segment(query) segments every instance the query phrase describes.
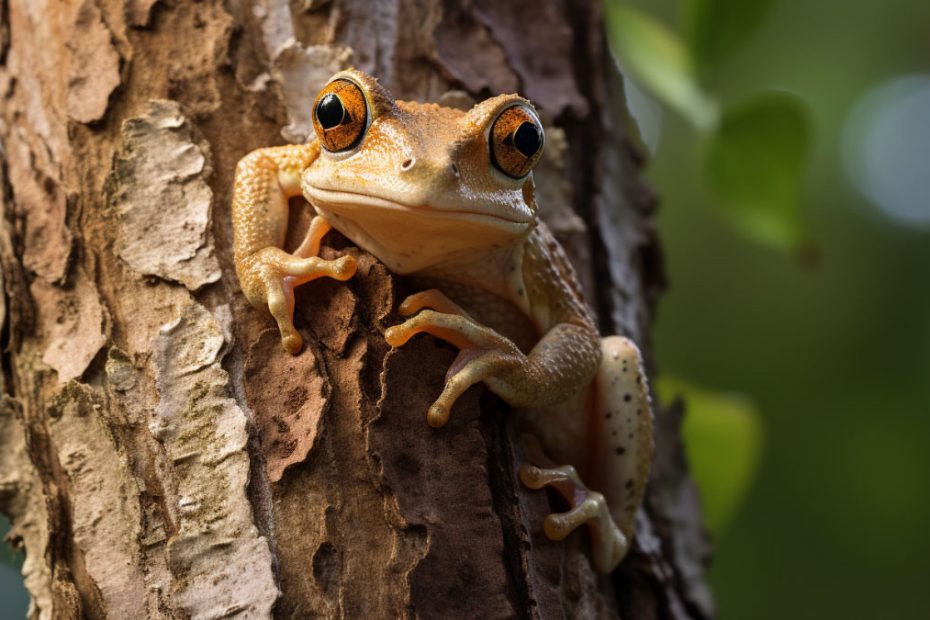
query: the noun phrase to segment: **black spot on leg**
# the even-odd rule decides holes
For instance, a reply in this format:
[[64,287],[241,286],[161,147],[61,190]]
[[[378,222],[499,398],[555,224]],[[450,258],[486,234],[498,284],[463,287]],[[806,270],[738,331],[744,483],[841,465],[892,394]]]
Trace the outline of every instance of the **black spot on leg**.
[[621,455],[625,454],[626,450],[623,446],[618,446],[615,450],[616,455]]
[[623,396],[624,403],[625,402],[630,402],[632,398],[631,394],[627,393]]
[[[612,436],[616,436],[618,434],[617,430],[613,430],[611,433]],[[631,437],[629,438],[632,438],[632,434]]]
[[634,486],[634,480],[631,478],[626,481],[625,486],[628,489],[632,489]]
[[612,412],[609,411],[605,413],[605,418],[609,420],[612,416]]

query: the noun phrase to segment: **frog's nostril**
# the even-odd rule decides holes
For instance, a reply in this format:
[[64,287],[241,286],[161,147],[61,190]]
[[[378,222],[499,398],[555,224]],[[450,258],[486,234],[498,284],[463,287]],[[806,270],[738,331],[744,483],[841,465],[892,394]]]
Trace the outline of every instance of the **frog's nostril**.
[[458,166],[454,163],[452,164],[451,165],[451,169],[454,176],[458,177],[460,173]]
[[402,170],[408,170],[414,165],[415,161],[415,159],[411,158],[407,158],[402,164]]

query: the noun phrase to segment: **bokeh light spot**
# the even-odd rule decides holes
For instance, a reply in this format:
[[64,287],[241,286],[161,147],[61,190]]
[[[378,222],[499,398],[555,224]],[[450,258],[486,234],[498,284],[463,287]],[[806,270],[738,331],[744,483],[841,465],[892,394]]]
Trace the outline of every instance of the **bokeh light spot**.
[[853,186],[872,204],[888,217],[902,224],[930,229],[930,75],[910,75],[885,82],[866,92],[854,105],[845,122],[842,141],[842,159],[845,172]]

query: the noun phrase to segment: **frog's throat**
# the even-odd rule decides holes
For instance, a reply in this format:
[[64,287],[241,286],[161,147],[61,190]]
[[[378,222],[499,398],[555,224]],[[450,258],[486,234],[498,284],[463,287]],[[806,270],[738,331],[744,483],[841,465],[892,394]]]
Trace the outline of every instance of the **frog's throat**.
[[412,207],[384,199],[354,193],[305,188],[305,195],[317,212],[335,228],[359,246],[380,259],[393,272],[401,275],[419,273],[441,264],[476,256],[484,256],[495,249],[501,249],[520,243],[534,226],[534,221],[514,221],[498,216],[477,212],[445,210],[428,207]]

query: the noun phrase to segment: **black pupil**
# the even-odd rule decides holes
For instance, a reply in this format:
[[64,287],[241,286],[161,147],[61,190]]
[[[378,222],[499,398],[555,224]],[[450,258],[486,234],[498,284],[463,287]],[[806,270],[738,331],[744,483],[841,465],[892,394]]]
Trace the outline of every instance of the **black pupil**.
[[516,149],[523,155],[528,158],[535,154],[539,149],[541,145],[541,138],[539,130],[534,123],[525,120],[517,129],[514,133],[513,138],[513,143]]
[[316,113],[319,122],[323,129],[330,129],[341,124],[345,115],[345,110],[338,96],[331,93],[323,97],[317,106]]

